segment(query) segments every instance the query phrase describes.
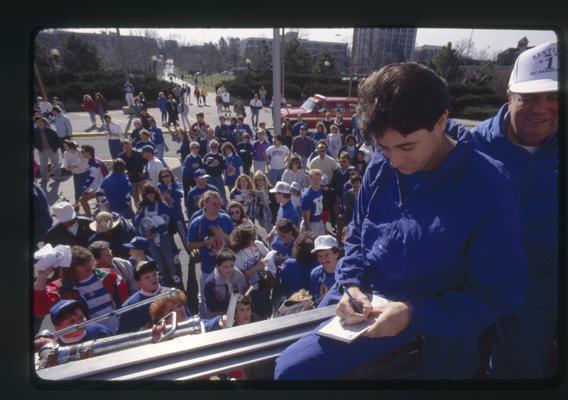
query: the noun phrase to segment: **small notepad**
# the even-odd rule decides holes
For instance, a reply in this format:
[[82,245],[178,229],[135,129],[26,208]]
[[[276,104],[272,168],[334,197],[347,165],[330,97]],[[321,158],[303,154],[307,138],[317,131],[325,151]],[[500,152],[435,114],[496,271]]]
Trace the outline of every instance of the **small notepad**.
[[[371,318],[358,324],[350,325],[346,325],[342,324],[340,318],[336,316],[327,324],[315,333],[323,336],[349,343],[367,331],[372,324],[376,321],[376,318]],[[373,295],[371,303],[374,307],[390,301],[383,297],[378,295]]]

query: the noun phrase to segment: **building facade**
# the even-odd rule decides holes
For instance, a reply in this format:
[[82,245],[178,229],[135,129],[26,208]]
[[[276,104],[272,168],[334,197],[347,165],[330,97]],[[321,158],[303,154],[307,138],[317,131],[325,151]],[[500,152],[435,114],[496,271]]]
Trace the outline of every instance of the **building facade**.
[[445,46],[426,45],[421,46],[417,46],[414,50],[413,61],[423,64],[427,64],[433,59],[437,56],[444,47]]
[[413,60],[413,54],[415,46],[417,28],[408,28],[394,27],[392,28],[354,28],[355,41],[354,72],[356,76],[366,75],[390,63],[410,61]]

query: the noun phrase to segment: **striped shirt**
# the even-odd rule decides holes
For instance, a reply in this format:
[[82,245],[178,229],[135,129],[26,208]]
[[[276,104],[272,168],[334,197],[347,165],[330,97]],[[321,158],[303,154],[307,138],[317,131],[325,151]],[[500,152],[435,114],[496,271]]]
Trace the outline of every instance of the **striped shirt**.
[[[80,295],[86,302],[90,319],[112,312],[115,308],[111,294],[107,291],[103,285],[103,280],[98,278],[94,273],[87,279],[76,283],[74,288],[78,291]],[[116,332],[118,325],[118,317],[110,317],[99,322],[104,325],[114,333]],[[121,277],[117,276],[117,283],[120,282]]]

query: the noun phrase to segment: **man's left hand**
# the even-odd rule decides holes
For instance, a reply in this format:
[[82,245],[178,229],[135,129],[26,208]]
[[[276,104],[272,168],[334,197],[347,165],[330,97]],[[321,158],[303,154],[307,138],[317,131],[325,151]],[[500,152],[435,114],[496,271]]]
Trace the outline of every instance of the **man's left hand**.
[[370,317],[376,317],[376,321],[371,326],[364,334],[365,337],[375,338],[395,336],[405,329],[410,324],[410,310],[408,305],[402,302],[390,302],[374,307]]

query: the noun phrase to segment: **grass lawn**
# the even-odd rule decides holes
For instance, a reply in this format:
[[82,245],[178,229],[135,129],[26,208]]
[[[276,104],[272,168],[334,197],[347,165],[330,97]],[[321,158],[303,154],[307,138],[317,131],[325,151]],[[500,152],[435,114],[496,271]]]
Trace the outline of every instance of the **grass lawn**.
[[[216,85],[223,81],[232,80],[236,77],[234,75],[218,74],[211,75],[206,75],[205,78],[199,74],[198,81],[199,79],[199,87],[203,86],[205,79],[205,84],[207,92],[210,93],[214,91]],[[193,80],[193,76],[188,75],[184,75],[184,80],[192,85],[194,84]],[[177,74],[180,76],[182,74]]]

